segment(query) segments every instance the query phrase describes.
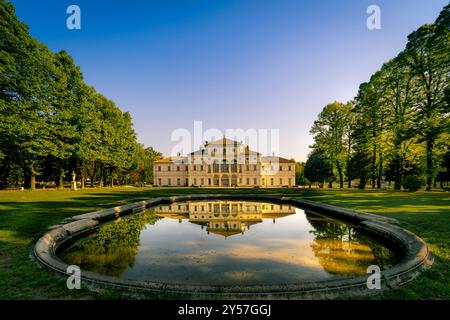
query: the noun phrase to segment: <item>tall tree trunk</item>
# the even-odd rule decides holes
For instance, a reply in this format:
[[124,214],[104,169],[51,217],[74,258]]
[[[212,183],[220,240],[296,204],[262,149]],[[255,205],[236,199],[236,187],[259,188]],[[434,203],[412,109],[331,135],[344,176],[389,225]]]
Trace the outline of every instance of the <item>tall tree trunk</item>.
[[394,161],[394,188],[395,190],[399,190],[401,189],[402,177],[403,166],[403,162],[400,155],[396,154]]
[[35,176],[36,174],[33,161],[31,161],[26,167],[24,171],[25,181],[24,180],[25,188],[32,190],[35,190],[36,188],[36,181]]
[[426,183],[427,185],[426,189],[427,191],[431,191],[432,187],[433,177],[433,160],[432,155],[434,144],[434,143],[433,139],[429,138],[427,139],[426,148],[426,173],[427,179]]
[[35,172],[33,168],[32,171],[30,173],[30,190],[35,190],[36,188],[36,183]]
[[102,164],[100,164],[100,187],[103,187],[104,185],[104,165]]
[[377,180],[377,188],[380,189],[381,189],[381,182],[383,170],[383,155],[380,151],[379,158],[379,168]]
[[81,180],[80,189],[84,189],[85,187],[86,171],[86,164],[84,160],[82,160],[81,169]]
[[2,162],[1,166],[0,167],[0,189],[6,189],[6,188],[8,185],[8,180],[10,173],[11,166],[11,162],[9,158],[7,156]]
[[62,164],[60,164],[59,169],[58,182],[57,187],[61,189],[65,188],[64,187],[64,179],[65,173],[64,168]]
[[376,159],[377,149],[375,145],[374,146],[372,157],[371,175],[372,185],[372,189],[375,189],[376,181]]
[[351,157],[352,144],[351,139],[349,134],[349,139],[347,153],[346,165],[347,173],[347,180],[348,178],[347,184],[349,189],[351,189],[351,170],[349,165]]
[[95,175],[89,176],[90,178],[90,183],[92,188],[96,187],[95,186],[95,182],[94,181]]
[[340,183],[340,187],[342,190],[344,182],[343,179],[343,175],[341,166],[338,159],[337,161],[336,159],[336,164],[338,172]]

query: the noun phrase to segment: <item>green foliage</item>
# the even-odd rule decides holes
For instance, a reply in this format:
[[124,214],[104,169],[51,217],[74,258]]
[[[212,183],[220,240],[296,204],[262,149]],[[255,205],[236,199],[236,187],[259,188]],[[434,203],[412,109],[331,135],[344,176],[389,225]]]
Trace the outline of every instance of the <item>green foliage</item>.
[[324,154],[332,169],[336,173],[339,178],[341,188],[343,187],[344,175],[344,165],[348,160],[347,155],[348,143],[350,131],[349,130],[349,125],[351,117],[351,103],[343,104],[338,102],[334,102],[324,107],[319,116],[312,127],[311,132],[314,136],[315,143],[315,147],[320,149]]
[[[64,51],[53,53],[46,46],[30,36],[27,26],[17,19],[12,5],[4,0],[0,0],[0,188],[8,186],[11,176],[16,177],[16,183],[24,182],[25,186],[34,189],[36,177],[41,181],[55,181],[61,187],[69,172],[75,171],[82,180],[89,176],[93,182],[96,178],[104,183],[107,179],[112,186],[115,181],[126,181],[128,174],[135,166],[137,141],[130,114],[122,111],[111,101],[84,83],[81,71],[68,53]],[[152,176],[148,171],[146,176]]]
[[296,162],[295,167],[296,184],[302,186],[311,184],[310,183],[310,182],[305,176],[305,163],[301,162]]
[[403,182],[403,188],[409,191],[410,192],[415,192],[419,190],[424,186],[424,182],[422,178],[418,176],[414,175],[409,175],[407,176],[406,176]]
[[380,70],[373,74],[369,81],[360,85],[354,104],[347,110],[342,103],[336,102],[325,106],[311,130],[315,140],[314,148],[321,148],[342,184],[343,168],[347,170],[347,179],[350,187],[352,179],[359,179],[359,188],[364,188],[369,181],[373,187],[381,188],[384,177],[394,182],[394,188],[400,190],[406,175],[424,175],[428,191],[437,177],[442,181],[447,175],[441,174],[450,137],[450,22],[450,5],[446,5],[434,24],[424,25],[410,35],[406,47],[398,56],[384,64]]
[[118,276],[128,267],[134,265],[137,250],[140,244],[140,234],[147,224],[153,224],[160,218],[151,212],[147,211],[139,214],[124,217],[119,219],[113,223],[106,224],[100,227],[97,233],[89,237],[78,242],[66,251],[61,258],[70,264],[75,264],[83,268],[113,276]]
[[162,153],[155,151],[152,147],[146,148],[141,144],[136,144],[134,156],[134,166],[130,173],[130,178],[135,181],[144,184],[153,184],[153,163],[154,161],[162,158]]
[[304,169],[304,174],[306,179],[311,182],[318,182],[322,187],[324,182],[328,181],[332,176],[333,178],[332,167],[330,166],[330,162],[323,151],[320,149],[314,149],[309,156]]

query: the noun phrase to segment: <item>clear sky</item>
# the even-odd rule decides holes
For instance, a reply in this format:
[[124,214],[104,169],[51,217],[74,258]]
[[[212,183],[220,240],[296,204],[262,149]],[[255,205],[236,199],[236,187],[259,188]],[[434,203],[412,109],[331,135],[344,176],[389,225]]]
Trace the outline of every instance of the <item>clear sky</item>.
[[[400,52],[406,44],[407,35],[424,23],[432,23],[449,0],[307,0],[150,0],[144,1],[68,0],[13,0],[18,17],[30,26],[30,33],[46,44],[54,51],[65,50],[71,54],[84,73],[85,81],[117,104],[122,110],[131,112],[139,141],[168,155],[175,143],[171,141],[171,133],[178,128],[193,130],[194,120],[202,120],[204,128],[233,129],[280,129],[280,155],[305,161],[312,139],[308,131],[323,106],[335,100],[346,101],[354,98],[360,83],[364,82],[388,60]],[[81,30],[68,30],[66,26],[66,9],[73,3],[81,8]],[[381,8],[381,30],[370,30],[366,28],[367,6],[375,4]]]

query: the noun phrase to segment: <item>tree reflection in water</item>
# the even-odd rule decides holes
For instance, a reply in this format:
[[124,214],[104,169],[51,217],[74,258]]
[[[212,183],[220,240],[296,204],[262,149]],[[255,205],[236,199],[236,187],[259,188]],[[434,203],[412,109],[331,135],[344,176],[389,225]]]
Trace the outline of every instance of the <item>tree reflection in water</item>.
[[62,259],[80,267],[80,268],[103,274],[107,274],[113,276],[119,276],[129,267],[134,265],[140,242],[140,234],[147,224],[153,225],[157,220],[162,219],[151,211],[147,211],[142,213],[116,220],[112,223],[103,225],[99,228],[98,232],[90,236],[78,241],[71,247],[61,254]]
[[367,273],[367,266],[372,265],[376,265],[383,269],[390,268],[395,260],[394,253],[382,245],[366,237],[355,227],[324,217],[306,211],[305,214],[308,221],[314,228],[309,232],[315,236],[311,246],[313,251],[321,266],[329,273],[334,275],[345,276],[363,275]]

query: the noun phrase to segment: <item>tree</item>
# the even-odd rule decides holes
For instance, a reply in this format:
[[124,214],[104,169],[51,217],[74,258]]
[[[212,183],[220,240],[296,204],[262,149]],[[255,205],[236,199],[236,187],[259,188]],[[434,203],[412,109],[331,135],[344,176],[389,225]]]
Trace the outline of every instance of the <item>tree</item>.
[[44,182],[56,181],[56,186],[63,187],[66,174],[70,171],[77,171],[81,177],[82,188],[87,174],[91,179],[91,185],[98,176],[103,183],[107,179],[111,185],[127,176],[134,165],[137,140],[130,114],[121,110],[111,101],[84,83],[82,72],[67,52],[63,51],[56,53],[51,52],[48,47],[40,43],[29,34],[28,27],[17,19],[12,5],[4,0],[0,0],[0,189],[8,185],[9,177],[13,174],[17,184],[21,178],[27,188],[34,189],[37,175]]
[[162,158],[162,153],[155,151],[152,147],[146,148],[141,144],[137,144],[135,150],[135,155],[134,166],[130,172],[130,177],[136,182],[144,183],[148,183],[152,184],[154,182],[153,177],[153,165],[154,161]]
[[448,129],[448,105],[445,101],[445,91],[449,84],[450,64],[450,12],[450,3],[444,9],[439,16],[435,24],[422,26],[416,31],[409,35],[405,52],[407,64],[411,68],[414,75],[415,84],[418,89],[413,103],[417,111],[417,115],[416,120],[419,128],[418,133],[426,145],[426,180],[427,190],[431,190],[433,180],[437,173],[437,167],[435,154],[436,141],[442,133]]
[[296,185],[302,185],[302,186],[311,184],[310,183],[310,182],[305,176],[305,163],[303,162],[296,162],[295,167],[295,173],[296,181]]
[[311,182],[318,182],[321,188],[327,179],[330,182],[334,176],[332,171],[332,167],[330,166],[330,162],[327,158],[324,152],[320,149],[313,149],[306,162],[304,172],[306,180],[307,178]]
[[343,188],[344,178],[344,164],[347,163],[348,125],[350,118],[351,103],[343,104],[339,102],[334,102],[324,107],[314,124],[310,132],[314,135],[315,145],[318,148],[323,151],[332,168],[336,170],[339,178],[340,188]]
[[415,137],[417,129],[414,123],[414,110],[412,107],[412,98],[414,95],[414,88],[413,75],[406,63],[405,53],[401,53],[395,58],[384,65],[381,70],[383,87],[383,93],[381,97],[381,104],[386,107],[387,143],[389,144],[387,152],[390,159],[390,167],[394,181],[394,189],[400,190],[403,180],[405,172],[405,161],[411,145],[415,142]]
[[[359,146],[359,150],[364,153],[370,153],[371,164],[370,173],[372,184],[372,188],[381,187],[381,174],[383,170],[383,163],[386,150],[386,128],[385,123],[387,115],[387,111],[382,101],[384,84],[383,83],[383,74],[379,71],[373,75],[368,83],[361,84],[358,93],[354,110],[356,114],[356,122],[355,127],[357,127],[359,132],[362,136],[359,136],[359,140],[364,144]],[[366,148],[363,152],[362,148]]]

